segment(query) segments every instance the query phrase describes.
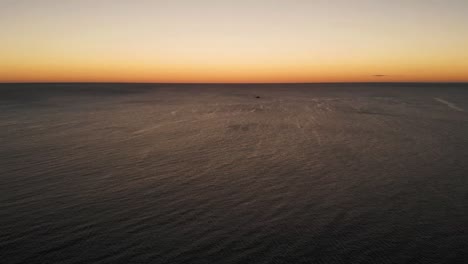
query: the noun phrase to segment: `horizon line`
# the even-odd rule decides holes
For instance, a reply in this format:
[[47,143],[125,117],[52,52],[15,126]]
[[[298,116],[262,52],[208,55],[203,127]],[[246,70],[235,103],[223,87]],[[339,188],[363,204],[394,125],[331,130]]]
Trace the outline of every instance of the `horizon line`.
[[110,81],[63,81],[65,82],[57,81],[26,81],[8,82],[4,82],[0,81],[0,84],[154,84],[177,85],[221,85],[219,84],[228,85],[250,85],[254,84],[263,85],[300,84],[468,84],[468,81],[382,81],[378,82],[370,81],[356,81],[326,82],[132,82]]

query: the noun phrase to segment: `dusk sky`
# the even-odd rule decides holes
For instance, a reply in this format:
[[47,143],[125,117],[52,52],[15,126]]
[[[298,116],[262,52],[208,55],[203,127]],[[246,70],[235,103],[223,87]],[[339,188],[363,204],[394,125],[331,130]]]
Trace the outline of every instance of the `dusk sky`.
[[99,0],[0,0],[0,82],[70,82],[74,81],[107,82],[328,82],[391,81],[439,81],[468,82],[468,0],[462,0],[381,0],[242,0],[234,1],[212,0]]

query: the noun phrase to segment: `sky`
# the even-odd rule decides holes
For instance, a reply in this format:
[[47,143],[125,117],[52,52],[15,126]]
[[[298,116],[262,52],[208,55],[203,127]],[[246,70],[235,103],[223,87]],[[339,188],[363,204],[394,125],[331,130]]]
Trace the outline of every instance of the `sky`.
[[262,82],[384,82],[388,81],[433,82],[468,82],[468,0],[462,0],[235,0],[25,0],[0,0],[0,82],[200,82],[230,82],[239,83]]

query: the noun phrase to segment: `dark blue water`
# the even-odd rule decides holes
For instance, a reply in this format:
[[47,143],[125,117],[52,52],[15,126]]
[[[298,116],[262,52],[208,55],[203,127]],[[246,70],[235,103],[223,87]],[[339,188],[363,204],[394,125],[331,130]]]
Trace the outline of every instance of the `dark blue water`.
[[0,263],[11,263],[467,263],[468,254],[468,84],[365,84],[255,85],[59,84],[2,84],[0,88]]

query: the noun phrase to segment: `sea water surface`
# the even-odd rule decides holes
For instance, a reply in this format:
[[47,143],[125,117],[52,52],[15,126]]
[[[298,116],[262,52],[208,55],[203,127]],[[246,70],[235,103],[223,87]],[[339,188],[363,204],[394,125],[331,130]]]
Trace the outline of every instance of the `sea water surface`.
[[0,89],[0,263],[329,263],[466,263],[468,259],[468,89],[467,84],[303,84],[245,85],[90,84],[1,84]]

